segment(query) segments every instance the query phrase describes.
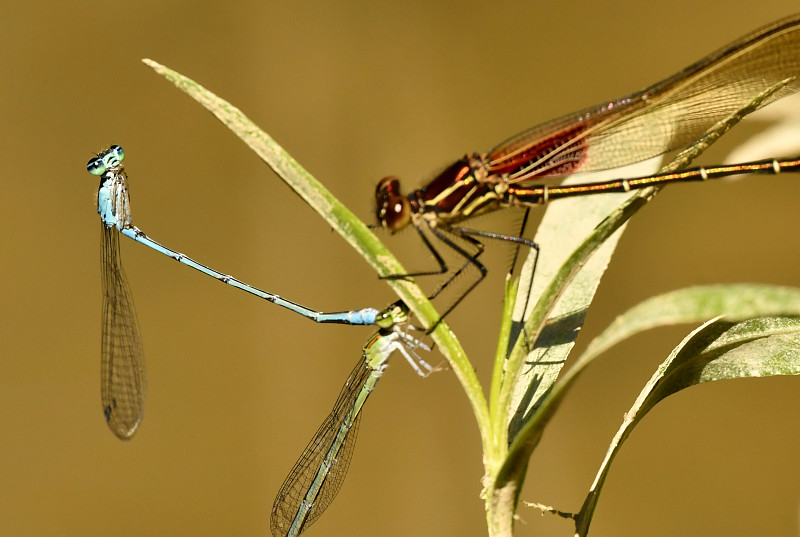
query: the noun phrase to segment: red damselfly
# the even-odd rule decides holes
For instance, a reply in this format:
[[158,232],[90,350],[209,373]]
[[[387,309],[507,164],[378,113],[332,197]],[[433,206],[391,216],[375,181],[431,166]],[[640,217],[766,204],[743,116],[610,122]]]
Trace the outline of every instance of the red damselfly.
[[487,153],[467,155],[449,166],[426,185],[407,195],[402,195],[397,177],[385,177],[378,184],[376,191],[376,215],[381,226],[394,233],[412,224],[440,267],[436,270],[389,276],[395,278],[449,273],[447,264],[426,235],[430,233],[464,259],[465,263],[432,294],[434,298],[459,274],[472,265],[480,274],[444,313],[443,318],[487,275],[487,269],[478,259],[484,248],[482,239],[497,239],[531,247],[538,251],[538,245],[524,237],[501,234],[464,227],[464,221],[506,207],[528,208],[561,198],[613,192],[625,192],[654,185],[710,179],[739,174],[792,172],[800,171],[800,159],[769,160],[732,165],[690,169],[681,172],[566,186],[548,186],[538,181],[543,179],[614,168],[645,160],[689,145],[719,121],[735,113],[769,88],[778,85],[779,89],[764,100],[763,105],[796,92],[800,87],[800,15],[794,15],[766,26],[709,55],[678,73],[636,93],[564,116],[529,129],[507,140]]

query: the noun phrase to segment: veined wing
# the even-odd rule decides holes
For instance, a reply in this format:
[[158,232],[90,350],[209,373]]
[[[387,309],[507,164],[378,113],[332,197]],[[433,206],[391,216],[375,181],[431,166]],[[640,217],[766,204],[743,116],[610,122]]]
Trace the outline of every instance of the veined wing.
[[361,415],[359,411],[348,431],[342,431],[342,425],[348,415],[355,407],[356,400],[372,372],[363,358],[361,358],[346,381],[331,412],[327,417],[301,455],[284,482],[274,502],[270,522],[272,534],[277,537],[287,535],[311,487],[340,432],[345,434],[341,444],[307,515],[301,526],[300,531],[312,524],[332,502],[341,487],[348,469],[355,445]]
[[146,388],[144,354],[131,294],[119,255],[119,234],[116,229],[101,223],[102,236],[103,317],[101,352],[101,395],[104,415],[112,432],[122,440],[128,440],[133,436],[143,416]]
[[714,124],[744,106],[762,91],[788,78],[786,86],[775,93],[765,104],[800,90],[800,15],[794,15],[758,30],[711,54],[676,74],[637,93],[571,114],[534,127],[511,138],[489,152],[486,158],[490,173],[510,174],[511,183],[537,178],[613,168],[647,159],[688,145]]

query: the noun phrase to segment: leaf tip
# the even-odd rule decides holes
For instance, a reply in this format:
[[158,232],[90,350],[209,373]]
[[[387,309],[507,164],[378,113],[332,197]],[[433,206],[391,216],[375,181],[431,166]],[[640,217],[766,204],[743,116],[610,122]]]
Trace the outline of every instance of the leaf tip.
[[140,60],[146,65],[150,67],[155,70],[155,71],[160,73],[164,71],[164,66],[148,58],[144,58]]

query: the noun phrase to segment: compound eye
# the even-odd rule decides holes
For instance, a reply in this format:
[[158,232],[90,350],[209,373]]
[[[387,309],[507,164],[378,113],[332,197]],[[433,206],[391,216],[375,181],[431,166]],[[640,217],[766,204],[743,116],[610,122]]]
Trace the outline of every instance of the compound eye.
[[106,164],[101,158],[97,157],[90,160],[87,164],[87,169],[89,173],[96,176],[100,176],[104,174],[106,170]]
[[112,145],[103,153],[97,157],[90,160],[87,164],[87,169],[92,175],[101,176],[108,170],[120,166],[124,156],[124,150],[118,145]]
[[392,327],[395,322],[391,311],[383,311],[377,316],[375,323],[379,328],[384,329],[388,329]]
[[393,232],[399,231],[409,223],[411,218],[411,208],[408,199],[400,194],[399,181],[396,177],[384,177],[378,184],[376,190],[376,216],[381,225]]
[[392,176],[386,176],[379,181],[376,187],[376,196],[380,197],[379,196],[387,194],[394,194],[399,195],[399,178]]
[[120,166],[122,161],[124,158],[124,150],[118,145],[113,145],[99,158],[102,158],[107,168],[114,168]]
[[410,221],[411,212],[409,203],[407,199],[403,197],[395,197],[395,199],[390,200],[382,220],[383,225],[393,232],[403,229]]
[[382,329],[389,329],[398,323],[406,322],[409,315],[409,307],[401,300],[396,302],[386,309],[378,314],[375,324]]
[[115,165],[119,165],[123,161],[124,157],[124,150],[118,145],[112,145],[106,153],[107,156],[112,158],[116,161]]

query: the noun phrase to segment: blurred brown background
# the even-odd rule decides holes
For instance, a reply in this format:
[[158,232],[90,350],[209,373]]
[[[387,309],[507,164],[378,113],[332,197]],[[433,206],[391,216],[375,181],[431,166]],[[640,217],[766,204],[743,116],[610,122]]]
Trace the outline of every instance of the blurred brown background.
[[[328,411],[371,330],[317,325],[217,283],[123,238],[123,254],[137,306],[148,361],[149,397],[144,422],[132,443],[122,444],[105,428],[99,401],[100,288],[98,219],[92,202],[97,181],[84,171],[85,161],[112,142],[124,146],[132,185],[135,223],[155,239],[256,285],[324,310],[386,305],[395,298],[360,258],[230,133],[197,105],[138,61],[148,56],[191,77],[243,109],[360,216],[370,220],[373,185],[383,175],[396,174],[415,187],[463,152],[485,150],[524,127],[652,84],[738,36],[798,9],[792,0],[737,3],[706,1],[388,3],[360,2],[7,2],[0,25],[2,68],[0,111],[4,168],[0,226],[3,365],[0,377],[0,534],[20,536],[267,535],[270,505],[286,473]],[[644,420],[616,461],[593,527],[594,535],[797,535],[800,492],[798,378],[777,378],[706,385],[671,398]],[[366,409],[350,474],[336,502],[307,535],[391,536],[486,535],[480,491],[481,453],[473,416],[453,375],[446,371],[422,381],[397,359]],[[800,286],[797,221],[800,186],[796,175],[669,188],[632,222],[607,273],[579,342],[581,348],[620,312],[654,294],[701,282],[757,282]],[[585,375],[546,435],[532,463],[522,498],[577,510],[616,428],[644,382],[691,326],[650,332],[614,349]],[[501,302],[502,268],[449,319],[485,383],[488,379]],[[521,507],[518,535],[570,535],[570,524]],[[407,267],[427,262],[421,251],[402,260]],[[724,146],[704,159],[723,158]]]

